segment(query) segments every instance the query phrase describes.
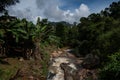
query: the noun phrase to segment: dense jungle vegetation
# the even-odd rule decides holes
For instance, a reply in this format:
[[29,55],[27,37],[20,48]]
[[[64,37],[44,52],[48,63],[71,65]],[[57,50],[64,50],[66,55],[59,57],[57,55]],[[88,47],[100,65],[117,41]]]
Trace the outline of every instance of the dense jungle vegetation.
[[[35,24],[25,19],[19,19],[13,16],[10,16],[5,10],[5,6],[7,6],[15,3],[19,1],[15,0],[9,0],[0,0],[0,2],[0,4],[4,4],[5,5],[0,6],[0,10],[1,12],[5,12],[5,14],[0,17],[0,64],[2,64],[2,57],[22,57],[29,60],[30,58],[34,59],[38,59],[42,61],[46,61],[45,63],[47,64],[46,57],[47,54],[44,53],[42,49],[43,46],[47,47],[48,46],[52,46],[63,47],[68,46],[75,49],[75,54],[77,57],[84,56],[91,53],[92,54],[97,55],[99,56],[101,60],[100,69],[100,80],[119,80],[120,78],[120,1],[116,2],[114,2],[107,8],[106,8],[99,13],[95,13],[91,14],[87,17],[84,17],[80,18],[80,21],[77,25],[76,21],[74,24],[70,24],[66,22],[63,21],[59,22],[51,22],[46,19],[39,20],[41,19],[39,17],[36,24]],[[0,74],[2,74],[2,70],[0,68]],[[13,1],[14,2],[9,2],[9,1]],[[1,2],[2,1],[4,2],[2,3]]]

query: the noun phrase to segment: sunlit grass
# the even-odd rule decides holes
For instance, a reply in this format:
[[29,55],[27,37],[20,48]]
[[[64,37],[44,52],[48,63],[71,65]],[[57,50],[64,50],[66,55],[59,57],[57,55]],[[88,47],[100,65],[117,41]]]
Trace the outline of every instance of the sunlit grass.
[[[8,64],[1,64],[0,62],[0,80],[8,80],[14,76],[19,68],[21,67],[20,62],[16,59],[8,58],[9,60],[5,62],[8,62]],[[4,62],[4,59],[3,60]],[[9,64],[9,62],[10,62],[10,63]]]

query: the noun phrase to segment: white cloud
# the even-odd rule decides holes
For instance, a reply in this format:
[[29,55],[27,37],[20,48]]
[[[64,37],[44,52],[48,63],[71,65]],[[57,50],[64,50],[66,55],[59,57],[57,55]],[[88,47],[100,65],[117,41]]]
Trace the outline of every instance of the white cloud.
[[85,4],[81,4],[79,8],[77,9],[75,9],[76,14],[80,16],[85,16],[89,13],[89,9],[88,8]]
[[66,21],[71,23],[76,22],[78,22],[80,18],[81,17],[85,17],[89,15],[90,14],[89,7],[88,9],[87,5],[83,4],[81,4],[79,8],[74,10],[74,12],[71,12],[71,10],[63,10],[59,8],[61,6],[62,2],[59,1],[61,0],[21,0],[20,3],[19,3],[8,8],[9,14],[12,15],[16,16],[20,18],[26,18],[31,21],[35,22],[36,21],[36,17],[41,16],[43,18],[48,18],[48,20],[53,21]]

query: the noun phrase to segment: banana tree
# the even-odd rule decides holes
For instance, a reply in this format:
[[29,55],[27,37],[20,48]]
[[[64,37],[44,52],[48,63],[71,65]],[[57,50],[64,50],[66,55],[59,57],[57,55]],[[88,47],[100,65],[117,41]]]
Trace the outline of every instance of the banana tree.
[[40,46],[40,43],[43,42],[45,37],[48,36],[48,35],[51,31],[51,29],[48,29],[48,25],[47,24],[43,25],[38,17],[38,20],[34,30],[32,38],[35,46],[34,53],[34,57],[37,59],[41,59],[42,61],[43,57],[42,54],[40,48],[41,50]]
[[[4,38],[5,40],[5,44],[4,45],[6,49],[6,52],[9,53],[12,51],[17,51],[15,50],[19,51],[18,50],[22,52],[20,53],[24,54],[21,56],[26,57],[27,55],[26,56],[26,51],[28,51],[29,47],[31,50],[33,46],[30,44],[32,44],[32,42],[31,38],[30,38],[32,34],[31,34],[34,28],[34,25],[30,22],[26,21],[25,19],[21,20],[17,19],[18,20],[14,20],[4,24],[3,22],[1,25],[3,31],[4,29],[5,33],[4,32],[5,36]],[[29,45],[28,44],[31,45],[32,46],[27,46]],[[8,54],[11,55],[13,54]],[[1,32],[0,34],[2,34]]]

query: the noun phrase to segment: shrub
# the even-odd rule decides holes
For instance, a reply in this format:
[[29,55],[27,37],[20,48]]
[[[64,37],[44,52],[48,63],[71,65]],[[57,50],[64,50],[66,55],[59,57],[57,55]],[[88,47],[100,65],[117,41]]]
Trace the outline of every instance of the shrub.
[[40,47],[41,47],[42,59],[41,63],[42,67],[42,75],[45,76],[47,75],[48,71],[48,63],[50,59],[50,57],[49,52],[46,51],[46,47],[49,47],[47,45],[41,44]]
[[109,62],[107,62],[103,68],[102,70],[101,68],[100,75],[100,80],[119,80],[120,78],[120,52],[116,52],[118,53],[113,54],[110,56],[108,56],[109,60]]
[[8,80],[14,75],[16,71],[12,69],[11,70],[9,69],[4,70],[0,69],[0,80]]

